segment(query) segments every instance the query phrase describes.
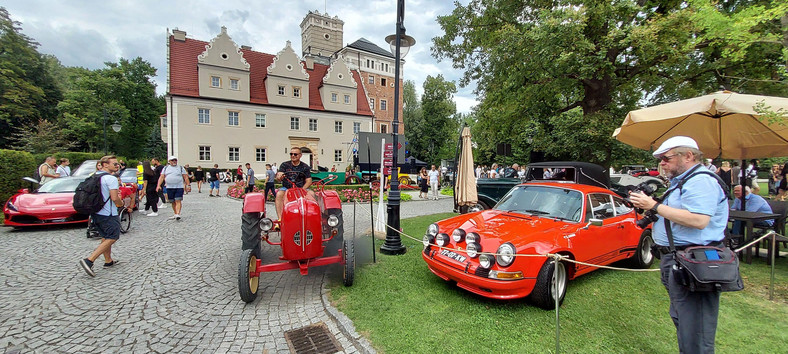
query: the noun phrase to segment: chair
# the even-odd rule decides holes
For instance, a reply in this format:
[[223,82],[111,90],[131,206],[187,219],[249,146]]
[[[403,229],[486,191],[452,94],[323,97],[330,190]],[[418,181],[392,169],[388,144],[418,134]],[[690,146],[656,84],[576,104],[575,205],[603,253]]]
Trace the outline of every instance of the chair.
[[[767,202],[771,208],[773,213],[780,215],[779,217],[774,220],[773,230],[781,236],[776,236],[777,243],[775,250],[779,256],[779,244],[783,243],[784,246],[788,246],[788,238],[786,237],[786,219],[788,216],[788,202],[773,200],[767,200]],[[767,264],[770,264],[771,260],[771,252],[772,248],[771,243],[771,237],[764,240],[767,248]],[[759,254],[760,242],[754,246],[756,246],[756,255]],[[760,227],[756,227],[767,232],[768,232],[768,228]]]

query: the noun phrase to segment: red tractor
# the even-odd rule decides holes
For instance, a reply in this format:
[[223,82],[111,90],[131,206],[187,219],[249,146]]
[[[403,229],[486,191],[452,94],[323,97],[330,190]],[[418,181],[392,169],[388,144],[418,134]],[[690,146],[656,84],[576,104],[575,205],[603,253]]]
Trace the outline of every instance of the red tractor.
[[[259,284],[259,275],[264,272],[298,269],[302,275],[308,275],[308,268],[338,263],[343,266],[343,285],[349,286],[353,285],[355,260],[352,240],[343,240],[343,219],[340,199],[336,191],[324,190],[323,186],[337,177],[330,176],[313,184],[315,190],[314,198],[308,196],[307,191],[302,188],[291,188],[286,191],[284,209],[278,222],[265,217],[265,196],[261,193],[247,193],[244,198],[242,221],[242,252],[239,266],[238,281],[240,297],[246,304],[254,301],[257,295]],[[280,246],[282,250],[281,262],[266,264],[262,264],[261,253],[262,240],[271,245]],[[286,172],[285,176],[296,174],[301,172]]]

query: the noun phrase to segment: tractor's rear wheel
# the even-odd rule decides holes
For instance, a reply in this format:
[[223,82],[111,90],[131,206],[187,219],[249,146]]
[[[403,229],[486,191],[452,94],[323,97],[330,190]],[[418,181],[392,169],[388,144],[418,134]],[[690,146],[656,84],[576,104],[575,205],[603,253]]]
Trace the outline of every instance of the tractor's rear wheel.
[[255,255],[252,249],[247,249],[242,252],[240,259],[238,273],[238,279],[239,293],[242,300],[247,303],[253,302],[256,298],[259,286],[259,275],[251,276],[251,273],[256,270],[257,257]]
[[351,239],[349,240],[345,240],[343,246],[343,259],[344,263],[343,276],[343,284],[346,286],[352,286],[354,281],[355,261],[353,240]]

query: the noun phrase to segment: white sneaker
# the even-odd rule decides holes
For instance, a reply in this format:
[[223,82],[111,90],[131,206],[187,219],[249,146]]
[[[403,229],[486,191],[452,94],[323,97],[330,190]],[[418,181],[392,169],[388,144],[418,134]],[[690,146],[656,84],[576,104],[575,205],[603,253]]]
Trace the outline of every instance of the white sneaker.
[[182,217],[178,214],[176,214],[175,217],[176,220],[180,220],[181,218]]
[[160,203],[157,207],[157,209],[161,209],[163,207],[163,203]]
[[152,212],[148,214],[145,216],[152,217],[158,216],[158,213],[156,212]]
[[172,220],[176,219],[177,215],[173,215],[167,218],[168,220]]
[[138,209],[138,211],[139,213],[144,215],[147,214],[147,211],[146,211],[142,209]]

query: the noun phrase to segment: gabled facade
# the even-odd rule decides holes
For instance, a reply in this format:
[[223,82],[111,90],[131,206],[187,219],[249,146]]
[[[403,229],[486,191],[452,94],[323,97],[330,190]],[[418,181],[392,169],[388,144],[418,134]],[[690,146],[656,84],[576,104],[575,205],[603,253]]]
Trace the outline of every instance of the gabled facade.
[[179,163],[208,168],[217,163],[221,169],[234,168],[249,162],[258,175],[264,174],[266,163],[279,163],[289,160],[289,148],[302,147],[306,161],[315,168],[318,163],[329,168],[335,164],[339,170],[352,163],[351,142],[356,131],[372,131],[372,112],[362,85],[360,72],[351,70],[343,61],[334,61],[330,66],[300,59],[288,41],[280,52],[274,55],[254,51],[248,47],[236,45],[223,26],[220,33],[209,42],[186,38],[186,32],[175,30],[168,37],[168,58],[167,115],[162,118],[162,136],[168,147],[168,154],[178,156]]

